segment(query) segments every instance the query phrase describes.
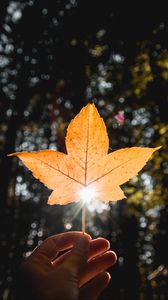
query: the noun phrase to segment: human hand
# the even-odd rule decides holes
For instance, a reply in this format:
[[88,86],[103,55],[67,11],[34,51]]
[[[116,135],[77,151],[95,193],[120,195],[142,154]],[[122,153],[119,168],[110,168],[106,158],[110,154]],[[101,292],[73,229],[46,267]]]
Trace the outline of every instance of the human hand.
[[[21,299],[56,300],[83,300],[81,299],[95,300],[109,283],[110,279],[110,275],[105,270],[113,265],[116,261],[116,254],[111,251],[107,251],[109,248],[109,243],[106,239],[102,238],[91,240],[90,236],[86,234],[83,235],[81,232],[67,232],[52,236],[45,240],[40,246],[36,248],[30,256],[25,260],[21,266],[20,276],[21,280],[20,286],[22,286]],[[67,250],[68,251],[59,256],[59,252]]]

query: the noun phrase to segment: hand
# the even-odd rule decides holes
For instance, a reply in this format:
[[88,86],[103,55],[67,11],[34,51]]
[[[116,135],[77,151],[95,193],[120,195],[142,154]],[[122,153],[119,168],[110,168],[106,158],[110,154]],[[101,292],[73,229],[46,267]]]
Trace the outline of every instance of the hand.
[[[107,251],[109,248],[109,242],[103,238],[98,238],[92,241],[89,235],[78,232],[67,232],[52,236],[44,241],[40,246],[36,248],[30,256],[25,260],[21,266],[20,276],[21,280],[18,285],[22,286],[21,299],[58,300],[80,300],[85,299],[92,300],[96,299],[108,284],[110,280],[110,274],[104,271],[116,262],[116,254],[111,251]],[[59,256],[59,251],[64,251],[64,253]]]

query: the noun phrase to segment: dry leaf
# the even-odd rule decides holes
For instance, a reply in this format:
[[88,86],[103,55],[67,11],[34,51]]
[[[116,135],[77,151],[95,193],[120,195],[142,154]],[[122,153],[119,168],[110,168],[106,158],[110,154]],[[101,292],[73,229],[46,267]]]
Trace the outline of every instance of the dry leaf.
[[153,152],[160,148],[147,148],[135,147],[122,149],[108,154],[109,142],[105,125],[103,120],[100,116],[94,104],[87,104],[80,112],[70,123],[67,130],[66,143],[67,154],[51,150],[45,150],[34,152],[18,152],[9,155],[15,155],[19,157],[28,168],[32,171],[33,175],[49,188],[53,190],[48,200],[48,204],[65,204],[79,200],[81,197],[81,190],[86,187],[94,191],[94,199],[105,201],[113,201],[125,198],[124,194],[120,187],[124,183],[136,175],[150,158]]

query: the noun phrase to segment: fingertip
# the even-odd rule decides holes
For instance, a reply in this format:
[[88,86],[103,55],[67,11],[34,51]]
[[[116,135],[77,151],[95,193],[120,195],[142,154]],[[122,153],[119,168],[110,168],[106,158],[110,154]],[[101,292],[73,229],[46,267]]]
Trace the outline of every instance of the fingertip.
[[113,264],[115,264],[117,260],[117,254],[113,251],[111,250],[107,252],[108,257],[111,258]]
[[101,282],[104,286],[105,287],[110,283],[111,277],[110,273],[108,272],[102,272],[101,274],[100,272],[100,276],[99,274]]
[[90,241],[94,244],[98,244],[102,246],[100,247],[103,247],[104,251],[106,251],[110,248],[110,244],[108,240],[104,238],[100,237],[92,240]]
[[108,285],[110,281],[111,277],[109,273],[107,272],[101,272],[95,277],[84,284],[80,289],[80,293],[81,299],[97,299],[99,296]]
[[112,263],[116,263],[117,259],[117,255],[114,251],[110,250],[109,253],[110,253],[112,257],[114,262]]
[[109,272],[107,272],[105,271],[101,273],[96,277],[99,278],[98,286],[99,284],[99,286],[103,286],[103,288],[106,288],[110,282],[111,278],[111,276]]
[[109,250],[110,247],[110,243],[106,238],[106,242]]
[[107,238],[100,237],[96,239],[98,240],[102,240],[101,241],[105,243],[103,244],[106,244],[109,250],[110,246],[110,244],[109,240],[105,239]]
[[104,242],[106,245],[107,250],[110,249],[110,243],[107,239],[103,238],[101,238],[105,241]]
[[109,272],[105,272],[106,276],[107,276],[108,282],[109,283],[111,279],[111,276]]
[[105,289],[109,284],[111,280],[111,276],[109,272],[103,272],[102,277],[103,282],[104,286]]

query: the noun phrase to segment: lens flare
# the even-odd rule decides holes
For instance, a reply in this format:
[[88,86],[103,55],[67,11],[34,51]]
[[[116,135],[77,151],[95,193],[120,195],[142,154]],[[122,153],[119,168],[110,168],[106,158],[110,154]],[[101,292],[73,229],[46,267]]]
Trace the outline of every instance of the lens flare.
[[84,187],[80,192],[80,198],[84,203],[89,202],[94,199],[96,193],[95,189],[88,187]]

